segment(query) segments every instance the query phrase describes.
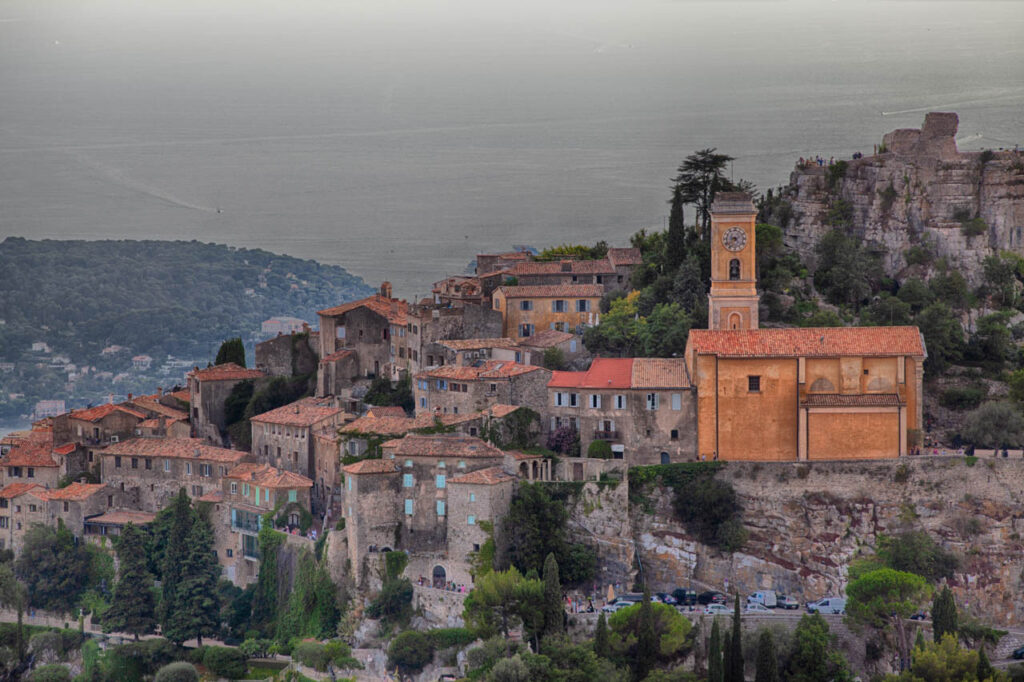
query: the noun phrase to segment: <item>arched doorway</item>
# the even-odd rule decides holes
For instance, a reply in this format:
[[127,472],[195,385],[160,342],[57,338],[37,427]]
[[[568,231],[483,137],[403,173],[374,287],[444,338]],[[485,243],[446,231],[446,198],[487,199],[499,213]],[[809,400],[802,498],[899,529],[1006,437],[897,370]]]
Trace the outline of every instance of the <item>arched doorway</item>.
[[660,455],[660,463],[663,464],[669,464],[670,462],[670,458],[669,453],[665,452],[661,452]]
[[742,321],[741,316],[737,313],[732,313],[729,317],[729,330],[737,330],[741,329]]
[[446,584],[446,571],[442,566],[437,565],[433,568],[432,577],[432,583],[435,588],[443,589]]

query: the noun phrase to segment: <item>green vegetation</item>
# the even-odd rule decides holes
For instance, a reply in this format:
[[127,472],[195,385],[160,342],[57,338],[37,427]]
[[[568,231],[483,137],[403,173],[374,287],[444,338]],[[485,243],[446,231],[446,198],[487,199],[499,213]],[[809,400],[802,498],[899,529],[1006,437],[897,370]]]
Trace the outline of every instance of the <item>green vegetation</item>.
[[32,526],[25,535],[23,548],[14,565],[15,575],[27,588],[27,606],[64,613],[74,612],[88,590],[96,588],[103,579],[113,577],[111,573],[105,571],[100,575],[93,569],[104,560],[98,556],[103,551],[94,546],[78,542],[59,518],[57,528],[39,525]]
[[577,260],[598,260],[606,257],[608,249],[608,244],[604,241],[599,241],[594,246],[576,245],[565,244],[558,246],[545,249],[535,256],[535,260],[540,261],[549,261],[565,259],[565,258]]
[[156,600],[153,590],[153,580],[147,569],[145,553],[146,533],[130,523],[124,527],[116,545],[120,568],[120,577],[114,592],[114,596],[111,606],[104,616],[103,623],[104,630],[108,632],[115,631],[124,632],[134,635],[137,641],[139,635],[154,633],[157,625],[156,610]]
[[935,642],[940,642],[943,636],[949,634],[957,637],[959,631],[957,611],[952,593],[948,586],[944,586],[941,592],[936,593],[932,607],[933,638]]
[[612,459],[612,452],[611,445],[608,441],[602,440],[594,440],[589,444],[587,451],[587,458],[608,459]]
[[406,625],[412,613],[411,605],[413,593],[412,585],[408,578],[402,578],[401,574],[407,565],[408,557],[403,551],[386,552],[383,557],[383,578],[382,589],[369,605],[366,613],[373,618],[379,618],[389,625],[397,624]]
[[852,622],[870,626],[882,631],[891,631],[894,635],[901,662],[909,664],[910,644],[905,620],[918,611],[931,594],[931,588],[922,576],[888,568],[883,568],[864,573],[850,582],[847,588],[847,614]]
[[375,377],[363,401],[368,405],[381,406],[400,406],[409,414],[414,413],[415,405],[411,384],[411,377],[407,372],[394,387],[387,377]]
[[227,363],[233,363],[246,368],[245,353],[245,349],[241,337],[236,337],[227,340],[222,343],[217,353],[214,363],[216,365]]
[[646,597],[639,604],[614,612],[607,621],[610,630],[609,643],[612,660],[632,671],[634,680],[643,680],[651,669],[659,665],[668,665],[681,659],[692,647],[690,621],[672,607],[661,603],[653,603]]
[[190,663],[186,661],[179,661],[163,666],[158,670],[155,678],[155,682],[199,682],[199,676],[194,666]]

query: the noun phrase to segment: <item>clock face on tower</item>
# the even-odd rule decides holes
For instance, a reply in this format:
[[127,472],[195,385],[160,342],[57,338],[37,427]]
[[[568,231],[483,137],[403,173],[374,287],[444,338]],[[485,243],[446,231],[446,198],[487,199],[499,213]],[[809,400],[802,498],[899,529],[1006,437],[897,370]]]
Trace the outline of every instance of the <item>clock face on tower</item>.
[[745,246],[748,239],[745,232],[742,228],[736,227],[732,227],[723,232],[722,239],[724,247],[730,251],[737,252],[742,250]]

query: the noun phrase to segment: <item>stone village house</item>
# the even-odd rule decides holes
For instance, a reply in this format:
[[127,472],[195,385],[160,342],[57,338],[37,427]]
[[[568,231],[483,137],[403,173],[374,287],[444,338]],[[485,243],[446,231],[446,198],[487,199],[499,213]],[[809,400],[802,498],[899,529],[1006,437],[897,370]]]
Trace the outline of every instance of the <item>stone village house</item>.
[[193,436],[202,439],[211,444],[220,445],[224,442],[223,434],[226,428],[225,401],[237,384],[243,381],[254,381],[258,384],[267,380],[267,376],[262,370],[245,368],[233,363],[225,363],[203,369],[196,369],[188,375],[190,418]]
[[0,490],[0,548],[9,548],[19,553],[23,545],[25,532],[34,524],[56,527],[59,519],[77,538],[85,535],[85,526],[88,520],[120,505],[122,501],[122,495],[105,484],[88,484],[76,482],[59,489],[48,489],[35,483],[19,483],[11,484]]
[[602,285],[592,284],[569,285],[503,286],[496,289],[493,296],[493,307],[503,315],[503,336],[519,340],[529,337],[544,329],[580,333],[583,327],[597,325],[601,319],[599,305],[604,292]]
[[417,375],[414,387],[414,395],[417,414],[452,415],[466,414],[479,411],[496,404],[515,405],[542,405],[545,398],[545,387],[551,375],[550,371],[534,365],[525,365],[512,362],[491,360],[470,366],[447,365],[425,370]]

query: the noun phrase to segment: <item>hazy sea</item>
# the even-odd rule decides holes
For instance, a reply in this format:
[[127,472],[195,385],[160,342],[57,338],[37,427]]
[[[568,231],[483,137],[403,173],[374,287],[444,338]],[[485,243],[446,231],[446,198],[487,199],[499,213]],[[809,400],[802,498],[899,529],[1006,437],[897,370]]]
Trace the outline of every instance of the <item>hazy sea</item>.
[[603,239],[623,245],[637,229],[663,225],[670,179],[683,156],[712,146],[737,158],[729,172],[765,188],[783,184],[799,156],[845,157],[871,148],[890,129],[919,126],[928,110],[958,111],[962,149],[1024,145],[1024,3],[1011,1],[615,2],[518,3],[400,2],[42,2],[0,1],[0,237],[195,239],[270,250],[341,265],[375,285],[386,277],[402,296],[422,295],[444,274],[461,272],[477,252]]

